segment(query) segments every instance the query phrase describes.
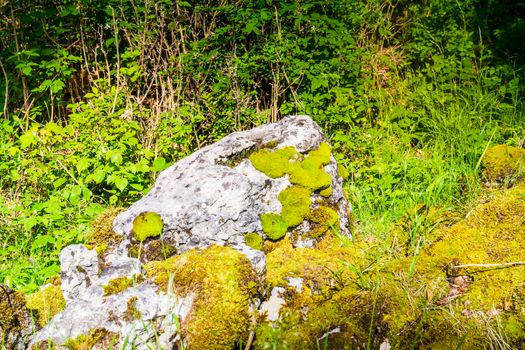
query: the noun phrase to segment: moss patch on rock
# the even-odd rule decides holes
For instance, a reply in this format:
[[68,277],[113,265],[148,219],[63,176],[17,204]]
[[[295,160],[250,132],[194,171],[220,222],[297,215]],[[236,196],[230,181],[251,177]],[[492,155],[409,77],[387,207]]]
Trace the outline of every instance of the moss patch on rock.
[[162,232],[164,224],[160,215],[154,212],[143,212],[138,215],[133,221],[132,232],[133,236],[137,241],[142,242],[151,237],[155,237],[159,236]]
[[[331,147],[323,141],[318,148],[303,156],[297,152],[294,147],[287,147],[273,151],[262,149],[252,154],[249,159],[256,169],[273,178],[289,175],[290,181],[294,185],[281,191],[278,198],[282,205],[281,213],[263,213],[260,217],[263,231],[270,240],[278,240],[285,236],[288,230],[302,223],[308,216],[312,202],[310,196],[318,190],[321,196],[327,198],[332,195],[332,177],[325,171],[324,166],[329,164],[331,156]],[[316,237],[320,237],[326,230],[318,230]]]
[[104,291],[104,296],[107,296],[117,294],[131,287],[135,284],[141,283],[143,280],[143,275],[136,275],[131,278],[126,276],[113,279],[109,281],[107,285],[103,285],[102,287]]
[[136,306],[137,301],[138,297],[135,296],[127,300],[127,306],[126,315],[125,319],[129,322],[131,321],[140,319],[142,315],[141,313]]
[[514,177],[524,173],[525,171],[525,149],[506,145],[497,145],[487,149],[483,158],[483,172],[488,181],[495,182],[501,182],[510,180]]
[[40,326],[45,326],[52,317],[60,312],[65,308],[66,302],[60,286],[50,285],[41,289],[36,293],[26,296],[26,305],[28,309],[34,311]]
[[247,341],[250,329],[251,317],[249,310],[251,301],[255,296],[256,289],[249,286],[256,286],[258,281],[252,269],[251,263],[244,255],[229,247],[213,246],[203,250],[191,250],[162,261],[151,262],[145,265],[147,275],[166,292],[171,276],[176,276],[172,280],[175,293],[180,296],[195,296],[192,309],[182,326],[184,339],[188,340],[190,348],[199,349],[225,348],[223,349],[235,348]]
[[91,350],[95,348],[100,349],[109,349],[117,343],[119,338],[118,334],[109,331],[103,328],[92,329],[87,335],[80,335],[76,338],[68,339],[62,346],[70,350]]
[[131,257],[138,258],[144,263],[150,261],[167,259],[177,253],[177,249],[171,245],[161,238],[156,239],[150,239],[144,242],[132,243],[129,248],[128,255]]
[[254,232],[252,232],[244,235],[246,245],[256,250],[263,250],[263,241],[262,237],[258,234]]
[[291,162],[299,157],[299,154],[294,147],[287,147],[274,151],[267,149],[262,149],[250,155],[249,159],[255,168],[270,177],[275,178],[281,177],[290,172]]

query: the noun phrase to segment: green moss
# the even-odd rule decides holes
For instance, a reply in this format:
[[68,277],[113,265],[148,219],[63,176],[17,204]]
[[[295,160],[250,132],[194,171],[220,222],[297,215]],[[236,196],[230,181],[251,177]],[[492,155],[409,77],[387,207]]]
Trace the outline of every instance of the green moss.
[[140,283],[143,279],[142,275],[137,275],[132,278],[128,277],[120,277],[110,280],[107,285],[103,285],[102,287],[104,291],[104,296],[112,295],[117,294],[129,288],[135,284]]
[[283,176],[289,172],[291,161],[299,156],[294,147],[284,147],[286,148],[279,149],[273,152],[267,149],[262,149],[251,154],[249,158],[255,168],[270,177],[275,178]]
[[[280,312],[280,320],[274,324],[262,320],[257,327],[255,348],[262,349],[274,344],[290,349],[315,347],[318,339],[331,330],[339,328],[340,332],[327,336],[328,348],[357,348],[371,341],[370,348],[378,348],[383,339],[388,338],[393,348],[451,349],[455,348],[474,349],[497,347],[496,339],[504,339],[510,348],[521,348],[525,330],[525,265],[506,268],[486,268],[480,267],[450,268],[459,264],[491,264],[518,261],[523,261],[523,248],[525,244],[525,183],[521,182],[509,190],[498,192],[474,209],[466,219],[453,225],[444,224],[442,229],[432,235],[436,238],[433,244],[422,249],[419,254],[405,256],[405,251],[384,253],[384,244],[378,244],[376,237],[357,236],[351,247],[344,248],[333,235],[325,235],[315,249],[293,248],[287,239],[275,243],[267,251],[267,291],[276,286],[285,287],[285,303]],[[312,224],[335,222],[338,216],[332,208],[321,206],[310,211],[308,219]],[[289,277],[302,278],[301,291],[288,285]],[[369,338],[371,328],[374,336]]]
[[95,249],[100,256],[109,249],[113,248],[123,240],[123,236],[113,231],[113,221],[118,214],[124,210],[123,208],[110,208],[103,212],[92,221],[90,231],[87,236],[85,244],[88,249]]
[[327,143],[322,142],[317,150],[310,151],[301,161],[300,155],[294,147],[286,147],[272,152],[267,149],[263,149],[252,154],[249,159],[256,169],[264,173],[270,177],[275,178],[288,174],[292,183],[309,189],[313,191],[328,188],[331,184],[331,176],[322,168],[329,163],[331,151],[330,147]]
[[163,261],[151,262],[145,265],[147,275],[165,291],[172,275],[177,276],[171,281],[176,294],[183,297],[190,295],[195,297],[191,312],[182,325],[183,336],[189,343],[189,348],[198,349],[227,349],[234,348],[236,344],[245,343],[248,338],[251,319],[249,306],[256,290],[244,287],[257,284],[257,278],[252,269],[250,261],[244,255],[229,247],[213,246],[203,250],[191,250]]
[[270,240],[278,240],[285,236],[288,228],[287,222],[284,220],[280,214],[272,213],[265,213],[261,214],[260,218],[263,231]]
[[327,198],[331,196],[332,194],[332,187],[330,186],[325,189],[320,191],[319,194],[323,197]]
[[498,145],[488,148],[483,158],[484,176],[490,181],[496,182],[511,179],[513,176],[521,174],[525,171],[525,149],[504,145]]
[[288,227],[298,226],[304,219],[308,213],[311,203],[310,194],[312,192],[305,188],[297,186],[291,186],[280,192],[278,198],[282,206],[281,217],[286,223]]
[[90,350],[94,347],[109,349],[117,342],[119,337],[116,333],[110,332],[103,328],[92,329],[87,335],[80,335],[73,339],[68,339],[62,346],[70,350]]
[[309,233],[309,236],[313,238],[318,238],[329,232],[337,225],[339,217],[336,211],[330,207],[324,206],[320,206],[310,211],[308,215],[308,219],[315,224]]
[[27,308],[33,310],[36,314],[38,322],[41,326],[45,326],[52,317],[62,311],[65,307],[66,303],[60,286],[50,285],[33,294],[26,296],[26,304]]
[[133,222],[132,232],[134,237],[137,241],[142,242],[146,240],[147,238],[159,236],[162,232],[163,227],[163,223],[162,219],[160,215],[154,212],[143,212],[136,217]]
[[258,234],[254,232],[250,233],[248,233],[244,235],[246,245],[256,250],[262,250],[263,248],[263,241],[262,237]]
[[288,229],[302,223],[310,210],[311,201],[310,197],[313,192],[319,190],[322,197],[330,197],[332,193],[331,182],[331,177],[323,168],[330,162],[331,148],[327,143],[322,142],[317,150],[313,150],[301,158],[299,154],[294,147],[286,147],[273,152],[267,149],[263,149],[252,154],[250,159],[256,169],[271,177],[279,177],[288,174],[293,185],[282,191],[278,198],[282,205],[281,213],[265,213],[260,216],[263,231],[270,240],[278,240],[285,236]]
[[141,318],[141,312],[137,309],[136,304],[138,297],[134,296],[127,301],[126,319],[129,323],[129,321],[137,320]]
[[331,186],[332,179],[330,175],[321,167],[313,167],[312,165],[318,164],[315,162],[304,162],[296,163],[292,164],[292,169],[290,173],[290,183],[301,186],[309,189],[312,191],[322,190],[327,188]]
[[[360,289],[355,282],[359,278],[353,269],[345,268],[348,263],[358,267],[367,264],[364,254],[364,250],[359,242],[351,249],[341,248],[337,240],[330,237],[325,239],[319,248],[293,248],[289,242],[281,241],[277,247],[267,254],[267,290],[277,286],[287,288],[283,296],[286,302],[280,313],[281,319],[275,324],[262,321],[257,325],[255,349],[263,349],[272,344],[279,344],[279,348],[292,349],[315,348],[318,339],[324,334],[336,328],[341,330],[340,334],[329,336],[328,348],[340,349],[349,348],[359,348],[358,344],[366,344],[370,322],[370,316],[374,312],[371,293]],[[288,285],[289,277],[301,277],[302,285],[300,290]]]

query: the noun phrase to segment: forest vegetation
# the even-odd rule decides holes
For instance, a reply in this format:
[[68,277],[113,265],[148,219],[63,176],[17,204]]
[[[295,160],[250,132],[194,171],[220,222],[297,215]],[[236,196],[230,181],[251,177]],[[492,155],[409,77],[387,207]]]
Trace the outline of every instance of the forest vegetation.
[[[58,252],[67,245],[84,242],[92,220],[105,209],[128,206],[146,194],[159,172],[178,160],[232,132],[247,129],[293,114],[309,114],[327,134],[338,162],[349,171],[344,186],[353,208],[353,235],[369,238],[384,248],[382,254],[414,257],[436,238],[432,233],[437,223],[420,208],[451,212],[455,218],[465,217],[490,184],[482,169],[482,155],[494,144],[525,147],[525,2],[505,0],[199,0],[191,1],[169,0],[2,0],[0,10],[0,283],[29,294],[59,273]],[[392,236],[404,229],[402,248],[392,243]],[[504,187],[509,186],[521,173],[503,178]]]

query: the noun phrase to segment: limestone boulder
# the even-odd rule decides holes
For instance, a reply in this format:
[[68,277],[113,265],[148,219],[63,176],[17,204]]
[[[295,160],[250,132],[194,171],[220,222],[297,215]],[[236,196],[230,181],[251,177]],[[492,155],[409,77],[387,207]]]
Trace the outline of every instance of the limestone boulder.
[[[285,232],[291,235],[294,246],[314,246],[328,228],[338,230],[341,235],[350,236],[347,226],[350,207],[343,194],[342,181],[335,158],[330,153],[326,137],[316,123],[306,116],[289,116],[276,123],[265,125],[246,131],[234,133],[213,144],[208,146],[177,162],[161,173],[149,193],[117,216],[113,226],[114,230],[125,238],[120,247],[121,251],[136,256],[137,244],[142,244],[141,260],[149,260],[150,251],[160,245],[167,247],[169,253],[180,253],[193,248],[202,248],[212,245],[231,246],[245,253],[260,272],[264,272],[264,254],[248,245],[246,235],[255,233],[263,240],[281,238]],[[140,215],[145,213],[155,213],[160,216],[162,227],[157,236],[138,242],[134,226]],[[293,199],[283,200],[282,192],[292,187],[293,189],[309,187],[303,204]],[[327,150],[324,161],[307,160],[308,155],[320,149]],[[309,212],[321,207],[320,217],[309,217]],[[283,210],[290,212],[291,221],[282,220]],[[315,237],[307,236],[315,227],[319,227]],[[331,228],[322,222],[328,214]],[[302,207],[302,213],[293,213],[294,208]],[[291,168],[281,172],[283,165]],[[266,227],[261,221],[267,218]],[[277,230],[278,236],[272,234]]]

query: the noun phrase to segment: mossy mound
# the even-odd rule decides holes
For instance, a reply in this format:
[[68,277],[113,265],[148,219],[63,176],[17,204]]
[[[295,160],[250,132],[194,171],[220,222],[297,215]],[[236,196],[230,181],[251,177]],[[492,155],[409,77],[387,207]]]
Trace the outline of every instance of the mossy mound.
[[[316,248],[293,248],[288,238],[276,243],[272,251],[267,254],[267,274],[266,279],[268,292],[274,287],[285,287],[286,291],[283,296],[286,302],[280,312],[281,319],[276,323],[261,320],[257,326],[255,349],[265,349],[271,344],[276,344],[278,348],[287,349],[315,348],[319,344],[322,348],[324,340],[319,342],[323,335],[329,337],[329,348],[338,348],[343,349],[345,345],[350,348],[354,345],[366,343],[369,321],[373,306],[370,302],[369,292],[360,288],[356,269],[364,268],[367,263],[365,245],[358,241],[351,249],[341,246],[342,242],[328,235]],[[288,282],[292,279],[301,279],[300,287]],[[329,333],[337,328],[337,333]]]
[[511,181],[517,177],[521,177],[525,171],[525,149],[506,145],[497,145],[487,149],[483,158],[484,177],[485,176],[489,182],[498,182]]
[[[294,147],[287,147],[273,151],[266,149],[262,149],[252,154],[249,159],[256,169],[273,178],[289,175],[290,181],[293,185],[280,192],[278,198],[282,205],[281,213],[264,213],[260,216],[263,232],[269,239],[275,241],[283,238],[290,228],[296,227],[311,216],[310,214],[312,202],[311,197],[314,192],[318,192],[321,197],[327,198],[332,195],[332,178],[323,167],[330,163],[331,149],[327,143],[321,142],[318,149],[310,151],[305,156],[298,153]],[[323,223],[323,229],[317,229],[311,238],[319,238],[328,231],[326,227],[332,226],[336,223]],[[319,222],[314,222],[314,226],[318,226]]]
[[50,319],[65,308],[66,302],[60,286],[54,285],[50,285],[33,294],[26,296],[26,307],[34,312],[40,326],[45,326]]
[[154,212],[143,212],[138,215],[133,221],[132,232],[133,236],[137,241],[142,242],[151,237],[155,237],[159,236],[162,232],[164,224],[162,219],[160,215]]
[[151,262],[145,265],[147,275],[165,291],[170,284],[178,296],[194,296],[193,307],[188,317],[182,325],[183,337],[192,349],[224,349],[237,348],[248,340],[251,322],[250,307],[252,300],[256,295],[258,283],[250,262],[244,255],[229,247],[212,246],[203,250],[191,250],[174,257],[161,261]]
[[103,285],[102,287],[104,291],[104,295],[107,296],[119,293],[143,281],[143,275],[137,275],[132,277],[120,277],[110,280],[107,285]]

